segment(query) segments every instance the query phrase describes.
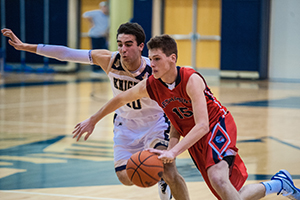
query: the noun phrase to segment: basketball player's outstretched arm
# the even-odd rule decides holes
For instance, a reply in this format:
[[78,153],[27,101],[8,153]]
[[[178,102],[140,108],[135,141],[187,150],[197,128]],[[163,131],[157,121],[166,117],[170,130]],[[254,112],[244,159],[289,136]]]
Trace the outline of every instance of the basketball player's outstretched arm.
[[89,118],[84,121],[77,124],[74,129],[73,134],[73,138],[77,138],[77,142],[85,132],[86,133],[87,133],[84,139],[87,140],[88,138],[92,133],[96,124],[97,123],[104,117],[127,103],[131,102],[144,97],[149,97],[146,88],[146,79],[143,80],[136,85],[130,89],[124,92],[119,94],[106,103],[101,109]]
[[5,28],[1,30],[3,35],[9,38],[8,43],[12,46],[17,50],[31,52],[43,56],[56,59],[62,61],[66,61],[87,64],[95,64],[101,66],[106,73],[112,53],[111,51],[105,50],[86,50],[74,49],[66,47],[67,46],[57,45],[31,44],[22,42],[10,29]]

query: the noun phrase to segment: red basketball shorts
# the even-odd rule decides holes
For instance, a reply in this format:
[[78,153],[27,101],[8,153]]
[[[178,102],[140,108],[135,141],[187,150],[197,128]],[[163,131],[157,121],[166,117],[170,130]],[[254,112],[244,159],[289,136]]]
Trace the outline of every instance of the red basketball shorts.
[[221,199],[211,185],[207,175],[207,169],[211,166],[218,163],[220,161],[226,156],[228,155],[228,151],[233,150],[236,154],[234,161],[230,169],[230,180],[234,187],[239,191],[245,182],[248,176],[246,168],[243,161],[238,154],[238,149],[236,146],[237,128],[232,115],[229,113],[225,115],[225,118],[220,118],[219,122],[213,127],[209,133],[208,133],[189,149],[189,152],[192,158],[198,169],[201,173],[205,181],[215,196],[219,199]]

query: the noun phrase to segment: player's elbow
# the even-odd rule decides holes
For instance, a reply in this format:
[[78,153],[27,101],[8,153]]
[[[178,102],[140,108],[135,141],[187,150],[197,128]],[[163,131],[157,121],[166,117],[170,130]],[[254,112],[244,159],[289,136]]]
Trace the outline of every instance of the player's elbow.
[[197,125],[198,127],[199,132],[206,134],[207,133],[210,131],[209,127],[209,123],[202,122],[204,123],[200,123]]
[[124,93],[120,93],[122,94],[117,95],[114,99],[115,106],[116,104],[118,108],[125,105],[131,101],[126,99],[128,98],[124,98],[127,96],[124,96]]
[[209,124],[210,123],[206,123],[203,127],[205,133],[208,133],[210,131]]

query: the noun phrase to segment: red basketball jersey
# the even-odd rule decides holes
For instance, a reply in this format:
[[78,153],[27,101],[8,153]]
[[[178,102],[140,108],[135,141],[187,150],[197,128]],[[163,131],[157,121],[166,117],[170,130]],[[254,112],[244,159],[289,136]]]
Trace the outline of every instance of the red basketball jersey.
[[[191,68],[177,67],[178,73],[174,89],[170,90],[166,84],[159,79],[155,79],[152,75],[147,79],[147,90],[150,98],[156,101],[161,106],[173,125],[182,136],[186,136],[195,125],[193,116],[192,103],[186,92],[186,86],[190,76],[194,73],[198,74],[203,80],[206,86],[204,91],[206,100],[209,120],[210,131],[198,141],[193,146],[189,148],[189,152],[194,162],[201,173],[205,181],[215,196],[219,199],[221,199],[210,183],[207,173],[207,168],[219,162],[225,156],[228,149],[232,149],[237,153],[238,151],[236,145],[236,126],[231,115],[227,110],[213,95],[201,75]],[[234,187],[239,191],[248,177],[246,168],[240,156],[236,154],[234,163],[232,164],[231,171],[230,180]]]
[[207,85],[203,77],[197,72],[191,68],[181,67],[177,67],[178,73],[177,78],[175,82],[175,88],[171,91],[166,84],[159,79],[156,79],[151,75],[147,81],[147,90],[149,95],[151,99],[155,100],[163,109],[166,114],[174,126],[181,135],[184,136],[193,128],[195,124],[194,120],[191,100],[186,92],[186,86],[190,76],[194,73],[198,74],[203,80],[206,86],[204,91],[207,105],[210,127],[212,129],[214,125],[218,122],[220,117],[224,117],[226,115],[227,111],[226,107],[222,106],[220,102],[215,98]]

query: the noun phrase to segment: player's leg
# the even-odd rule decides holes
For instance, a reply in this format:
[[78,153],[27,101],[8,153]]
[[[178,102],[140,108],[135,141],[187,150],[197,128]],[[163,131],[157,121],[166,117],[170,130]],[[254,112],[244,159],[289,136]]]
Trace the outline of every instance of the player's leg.
[[115,172],[120,182],[124,185],[129,186],[133,185],[133,184],[127,175],[126,168],[127,162],[130,157],[133,154],[127,150],[129,149],[120,145],[115,145],[114,150],[114,160]]
[[128,177],[127,174],[126,170],[121,170],[123,171],[117,171],[116,174],[120,182],[124,185],[129,186],[133,185],[133,184]]
[[243,200],[257,200],[263,198],[265,195],[265,186],[263,184],[259,183],[255,184],[251,184],[243,186],[241,190],[239,191],[240,195],[241,196]]
[[[154,118],[153,118],[152,122],[149,122],[149,120],[147,120],[150,125],[151,123],[151,129],[148,129],[148,134],[145,134],[145,136],[144,140],[145,144],[144,143],[145,148],[153,148],[163,150],[167,149],[169,139],[170,123],[166,115],[162,115]],[[168,200],[172,199],[172,196],[170,186],[166,183],[164,179],[162,178],[158,183],[158,189],[159,195],[161,200]],[[177,199],[175,195],[174,197]]]
[[227,162],[223,160],[218,163],[212,166],[207,169],[207,174],[210,182],[212,186],[218,194],[223,200],[241,200],[241,198],[239,194],[235,188],[231,183],[229,179],[229,167]]
[[[164,172],[162,181],[159,182],[159,190],[160,198],[163,199],[170,199],[170,193],[177,200],[189,200],[189,195],[187,187],[185,181],[181,175],[179,173],[176,166],[176,162],[172,162],[174,163],[164,164]],[[168,148],[167,147],[163,145],[162,145],[157,146],[156,144],[156,149],[164,150]],[[170,192],[166,191],[170,189]],[[166,184],[163,183],[165,182]]]
[[126,165],[125,165],[115,168],[115,171],[118,178],[120,182],[124,185],[129,186],[133,185],[133,184],[127,175],[126,169]]
[[[114,122],[114,162],[115,172],[120,182],[125,185],[129,186],[133,185],[133,184],[127,175],[126,168],[127,162],[131,155],[141,150],[143,150],[143,145],[134,145],[139,143],[139,139],[137,139],[136,134],[133,134],[131,130],[128,127],[128,123],[129,123],[127,119],[115,115]],[[137,129],[138,131],[138,126]]]
[[[145,147],[148,148],[153,148],[161,150],[165,150],[167,149],[168,141],[164,140],[166,139],[160,136],[162,134],[153,132],[152,135],[154,138],[147,137]],[[161,200],[169,200],[173,198],[169,184],[164,180],[164,175],[163,177],[158,183],[158,189],[159,195]],[[165,172],[165,166],[164,168],[164,174]],[[177,199],[175,195],[174,197]]]
[[250,184],[243,187],[240,191],[241,196],[245,199],[259,199],[270,194],[275,193],[278,195],[282,195],[294,200],[300,200],[300,189],[297,188],[294,184],[291,176],[289,172],[285,170],[281,170],[273,176],[270,181],[254,184]]
[[[143,150],[147,148],[155,148],[166,149],[168,143],[165,137],[164,131],[169,126],[165,123],[165,119],[158,119],[158,122],[154,121],[150,122],[145,120],[147,125],[149,127],[145,129],[144,120],[130,120],[126,119],[116,116],[114,120],[114,152],[115,168],[116,174],[121,183],[128,186],[133,184],[130,180],[127,175],[126,168],[127,162],[131,155],[139,151]],[[162,200],[169,200],[171,196],[171,192],[169,187],[163,180],[158,183],[159,189],[159,195]],[[155,128],[148,125],[152,123]],[[129,127],[135,127],[133,128]]]
[[212,191],[218,198],[223,199],[241,199],[241,198],[238,192],[243,185],[247,177],[246,167],[238,154],[238,150],[235,145],[236,143],[236,126],[232,117],[229,112],[225,117],[220,119],[220,120],[206,137],[200,141],[199,147],[203,147],[204,149],[205,155],[203,155],[203,160],[197,158],[198,153],[200,155],[202,154],[196,149],[192,150],[193,157],[197,164],[198,168],[201,172],[206,182]]
[[171,190],[172,194],[176,200],[187,200],[191,199],[189,197],[188,189],[184,179],[183,178],[179,173],[177,169],[175,161],[174,163],[164,164],[164,171],[163,178],[167,183],[169,186]]

